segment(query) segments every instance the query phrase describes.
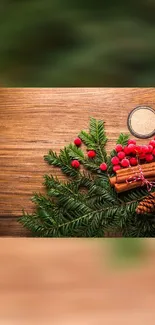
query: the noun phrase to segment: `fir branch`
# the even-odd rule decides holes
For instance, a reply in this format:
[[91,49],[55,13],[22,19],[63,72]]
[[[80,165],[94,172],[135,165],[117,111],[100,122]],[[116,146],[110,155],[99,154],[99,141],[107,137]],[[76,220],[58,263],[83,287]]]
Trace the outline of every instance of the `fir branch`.
[[87,147],[88,150],[95,150],[96,148],[96,143],[95,145],[94,140],[92,136],[85,131],[84,130],[80,132],[79,137]]
[[75,145],[74,144],[70,144],[67,148],[69,156],[73,159],[76,159],[80,161],[80,162],[84,162],[85,159],[83,151]]
[[132,202],[128,202],[121,205],[117,205],[110,207],[103,208],[99,210],[92,211],[85,214],[80,217],[63,224],[59,226],[62,230],[64,234],[67,234],[67,231],[70,227],[70,229],[74,235],[74,230],[81,227],[88,227],[90,223],[92,218],[98,218],[99,221],[101,221],[102,227],[104,228],[111,226],[115,227],[117,221],[117,227],[119,224],[118,216],[120,212],[123,213],[125,208],[131,212],[131,210],[135,212],[135,207],[137,203],[136,201],[130,201]]
[[118,138],[116,144],[121,144],[122,146],[126,146],[128,143],[129,138],[129,134],[127,134],[121,133]]
[[[40,211],[38,215],[34,216],[27,216],[22,219],[23,222],[26,227],[32,230],[40,236],[49,236],[54,237],[56,234],[61,237],[88,236],[96,237],[98,233],[97,225],[102,227],[102,234],[110,229],[114,231],[120,228],[124,236],[134,236],[142,234],[146,235],[153,234],[155,221],[152,217],[152,226],[150,226],[145,221],[140,219],[135,212],[138,200],[141,199],[142,192],[135,191],[134,195],[128,194],[128,201],[124,202],[123,198],[118,197],[118,201],[114,195],[114,202],[108,202],[110,197],[110,192],[108,199],[103,198],[101,189],[96,189],[101,195],[96,196],[96,202],[92,201],[94,200],[93,194],[95,194],[95,190],[91,190],[93,188],[95,180],[91,180],[91,178],[85,178],[83,175],[83,179],[75,181],[77,187],[86,185],[90,190],[90,194],[84,198],[83,195],[78,194],[78,195],[68,192],[68,188],[63,191],[61,187],[59,200],[57,206],[57,211],[61,212],[62,216],[61,220],[57,218],[56,210],[52,210],[49,217],[49,212],[42,215],[42,209]],[[58,221],[56,229],[56,224],[52,223],[47,227],[47,223],[43,223],[43,218],[53,218],[52,213],[54,213],[54,220]],[[42,207],[46,210],[46,202],[41,198]],[[137,231],[137,221],[141,230]],[[76,193],[75,189],[72,183],[72,188]]]
[[93,172],[97,172],[99,169],[99,164],[97,163],[95,163],[95,159],[92,160],[88,158],[86,158],[83,162],[84,167],[89,170]]
[[20,219],[19,217],[19,222],[29,230],[32,232],[33,236],[40,237],[53,237],[53,235],[56,235],[58,238],[58,232],[55,232],[55,228],[53,227],[48,227],[44,224],[43,223],[38,217],[38,215],[31,215],[24,213],[24,214]]
[[59,156],[54,152],[51,149],[48,154],[44,156],[45,161],[46,161],[51,165],[56,166],[60,168],[61,168],[62,172],[68,176],[73,177],[77,177],[79,173],[79,170],[72,167],[71,164],[71,160],[72,160],[69,153],[69,148],[66,147],[62,150],[60,150],[60,154]]
[[107,138],[105,132],[104,126],[104,122],[99,120],[98,122],[95,118],[91,118],[90,120],[89,135],[87,132],[83,131],[78,135],[87,147],[88,150],[95,150],[97,154],[98,159],[100,163],[102,162],[106,162],[107,160],[107,154],[105,149],[106,141],[107,143]]
[[102,162],[106,162],[107,160],[107,154],[105,148],[105,146],[107,142],[108,138],[107,138],[105,133],[104,122],[100,120],[99,121],[95,120],[97,119],[91,118],[90,123],[90,134],[93,138],[96,146],[96,150],[97,156],[100,161],[100,163]]
[[89,130],[90,134],[94,140],[95,143],[99,146],[105,146],[106,142],[107,142],[107,138],[105,133],[104,122],[100,120],[97,120],[93,118],[91,118],[90,121],[90,126]]
[[46,178],[45,185],[48,180],[48,188],[50,188],[48,192],[49,197],[53,197],[57,198],[57,206],[61,207],[62,212],[64,213],[69,212],[70,214],[70,218],[73,214],[73,218],[76,215],[81,215],[84,211],[86,212],[91,211],[88,204],[87,203],[86,198],[86,194],[82,193],[82,195],[79,190],[80,184],[79,180],[71,183],[68,182],[64,183],[60,182],[56,179],[51,176],[50,179],[47,176]]
[[60,157],[59,155],[62,164],[61,167],[62,172],[67,175],[74,178],[75,177],[77,177],[79,173],[79,170],[72,167],[71,164],[71,158],[69,154],[69,150],[66,146],[63,150],[60,150]]
[[56,197],[60,195],[61,194],[73,194],[77,195],[78,193],[78,183],[76,182],[63,182],[59,181],[56,177],[46,175],[44,176],[45,180],[44,184],[45,184],[48,190],[48,194],[51,196]]
[[61,167],[62,162],[61,161],[60,157],[54,152],[51,150],[50,150],[47,156],[46,154],[44,157],[45,162],[46,161],[51,165]]
[[54,206],[53,202],[46,197],[40,193],[34,193],[34,194],[31,200],[37,205],[42,206],[49,208],[53,207]]
[[112,203],[110,204],[114,204],[119,201],[118,200],[118,199],[115,194],[114,190],[110,186],[106,186],[102,187],[95,184],[93,184],[89,187],[88,196],[89,200],[91,200],[91,199],[96,197],[97,198],[98,196],[102,196],[104,204],[106,203],[104,202]]

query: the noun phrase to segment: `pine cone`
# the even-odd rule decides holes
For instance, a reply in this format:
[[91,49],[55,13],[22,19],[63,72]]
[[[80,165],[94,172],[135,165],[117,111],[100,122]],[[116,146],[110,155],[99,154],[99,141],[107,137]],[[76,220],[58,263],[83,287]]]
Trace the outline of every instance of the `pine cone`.
[[155,211],[155,192],[153,193],[152,193],[148,196],[145,197],[139,204],[136,210],[136,213],[140,214],[151,213],[154,211]]

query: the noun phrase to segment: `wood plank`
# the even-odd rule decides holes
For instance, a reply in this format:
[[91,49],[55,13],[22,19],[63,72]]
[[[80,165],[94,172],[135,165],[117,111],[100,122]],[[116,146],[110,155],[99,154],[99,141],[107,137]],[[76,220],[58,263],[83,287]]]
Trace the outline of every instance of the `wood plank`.
[[0,237],[30,237],[33,235],[19,223],[18,219],[19,218],[15,216],[11,217],[10,215],[6,216],[6,214],[3,218],[1,215],[0,220]]
[[[0,222],[1,234],[6,234],[8,216],[10,216],[12,221],[12,226],[8,228],[8,235],[23,234],[23,230],[17,224],[16,217],[20,216],[23,208],[32,213],[34,207],[30,200],[33,192],[39,191],[43,191],[43,174],[52,172],[56,176],[63,177],[58,169],[54,169],[50,167],[44,162],[43,157],[48,151],[51,148],[57,152],[67,144],[72,142],[81,129],[87,129],[90,115],[99,119],[103,119],[106,123],[106,130],[109,138],[108,149],[112,149],[116,139],[120,132],[128,132],[126,120],[129,113],[133,108],[139,105],[149,105],[155,109],[155,88],[51,88],[20,88],[1,88],[0,91],[0,215],[2,218]],[[3,225],[6,216],[6,226]],[[145,139],[144,143],[148,142]]]

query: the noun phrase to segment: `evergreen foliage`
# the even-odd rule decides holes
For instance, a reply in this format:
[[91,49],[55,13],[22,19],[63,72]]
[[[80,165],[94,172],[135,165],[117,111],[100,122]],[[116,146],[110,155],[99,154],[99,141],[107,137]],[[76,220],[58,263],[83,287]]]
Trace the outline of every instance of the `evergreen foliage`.
[[[31,230],[34,236],[43,237],[102,237],[106,236],[107,232],[114,233],[121,233],[123,237],[155,237],[155,216],[151,214],[140,215],[136,213],[136,208],[138,204],[148,192],[144,187],[119,194],[110,186],[109,178],[112,174],[110,164],[111,158],[115,153],[115,149],[108,156],[106,149],[107,137],[105,133],[104,122],[91,118],[89,132],[83,131],[78,134],[88,149],[92,149],[96,151],[97,155],[94,159],[90,159],[85,156],[81,148],[76,147],[74,144],[70,144],[60,151],[59,155],[50,150],[45,159],[49,164],[61,168],[62,172],[68,177],[68,181],[64,182],[59,180],[51,175],[44,175],[44,184],[48,193],[45,195],[35,193],[32,199],[36,206],[35,214],[31,215],[24,212],[19,221],[26,227]],[[72,159],[78,159],[85,169],[76,169],[71,166]],[[126,145],[129,137],[125,134],[120,134],[119,138],[117,142]],[[102,172],[99,168],[101,162],[106,162],[109,166],[108,172]]]
[[133,87],[140,86],[138,87],[154,86],[155,66],[155,45],[153,41],[155,34],[155,1],[151,1],[131,0],[126,2],[122,0],[115,1],[65,0],[45,0],[41,1],[33,0],[0,0],[0,70],[1,82],[3,86],[28,87],[71,87],[75,86],[88,87],[92,86]]

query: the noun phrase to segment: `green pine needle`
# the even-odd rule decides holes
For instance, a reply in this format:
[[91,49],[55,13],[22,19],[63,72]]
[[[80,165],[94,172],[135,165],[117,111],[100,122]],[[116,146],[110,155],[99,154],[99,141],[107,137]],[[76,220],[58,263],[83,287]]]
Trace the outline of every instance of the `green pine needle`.
[[130,135],[126,134],[121,133],[118,138],[116,144],[121,144],[122,146],[126,146],[128,142],[129,138],[129,136]]

